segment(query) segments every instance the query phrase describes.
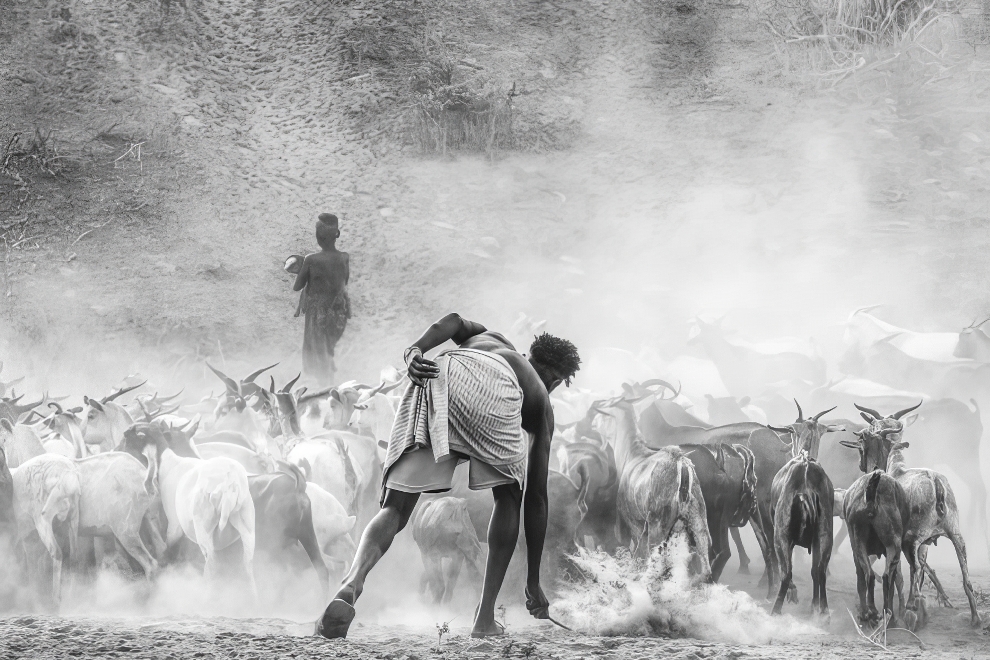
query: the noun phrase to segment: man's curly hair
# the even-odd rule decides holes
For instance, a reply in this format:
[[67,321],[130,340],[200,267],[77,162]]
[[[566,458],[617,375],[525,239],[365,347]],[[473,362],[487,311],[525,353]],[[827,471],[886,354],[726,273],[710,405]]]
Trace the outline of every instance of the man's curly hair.
[[530,356],[533,361],[554,371],[569,387],[571,379],[579,369],[581,361],[576,346],[567,340],[556,337],[544,332],[535,338],[530,348]]

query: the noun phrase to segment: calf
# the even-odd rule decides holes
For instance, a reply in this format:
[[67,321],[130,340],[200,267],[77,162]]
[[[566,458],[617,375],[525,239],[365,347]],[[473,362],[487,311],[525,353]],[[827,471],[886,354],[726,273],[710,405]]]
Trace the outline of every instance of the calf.
[[832,550],[834,489],[830,480],[822,467],[803,450],[782,468],[776,476],[772,485],[773,502],[771,512],[774,518],[774,547],[780,568],[781,584],[772,612],[779,615],[792,580],[792,553],[795,545],[807,548],[812,555],[812,573],[813,589],[812,610],[829,619],[826,586],[827,570]]
[[[483,574],[481,546],[470,517],[465,499],[450,497],[443,497],[435,500],[426,501],[417,509],[413,521],[413,537],[421,552],[425,571],[421,580],[421,591],[431,590],[435,604],[450,602],[459,574],[466,560],[469,569],[480,583]],[[447,567],[443,563],[444,558],[448,560]]]

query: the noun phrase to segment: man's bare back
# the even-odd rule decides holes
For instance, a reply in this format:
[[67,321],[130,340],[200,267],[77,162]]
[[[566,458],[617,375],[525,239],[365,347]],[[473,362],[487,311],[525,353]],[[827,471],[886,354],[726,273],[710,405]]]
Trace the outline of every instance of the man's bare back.
[[516,351],[513,345],[499,332],[487,331],[468,338],[458,345],[463,348],[490,352],[504,358],[516,375],[523,393],[522,420],[523,429],[532,434],[536,435],[545,428],[548,422],[552,437],[553,421],[553,414],[547,389],[529,360]]
[[307,255],[294,287],[298,292],[304,285],[307,289],[307,295],[333,300],[346,286],[349,279],[349,256],[346,252],[334,251],[322,251]]

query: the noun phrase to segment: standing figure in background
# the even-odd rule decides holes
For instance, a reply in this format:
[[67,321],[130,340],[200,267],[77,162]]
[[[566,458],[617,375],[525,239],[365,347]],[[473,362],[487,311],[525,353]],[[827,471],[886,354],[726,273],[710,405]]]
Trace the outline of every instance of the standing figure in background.
[[335,345],[343,333],[351,314],[350,303],[346,288],[349,280],[349,254],[337,250],[335,243],[340,234],[337,215],[322,213],[316,225],[316,239],[322,251],[307,255],[299,267],[293,290],[298,291],[304,290],[300,300],[300,309],[305,315],[305,324],[303,350],[303,373],[315,380],[318,386],[332,385],[335,371],[334,356]]

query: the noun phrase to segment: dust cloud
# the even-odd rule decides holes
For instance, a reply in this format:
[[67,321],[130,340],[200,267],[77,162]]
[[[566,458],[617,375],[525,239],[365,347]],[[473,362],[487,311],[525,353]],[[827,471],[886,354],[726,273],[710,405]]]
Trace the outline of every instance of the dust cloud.
[[566,589],[554,606],[554,612],[560,612],[563,620],[585,634],[599,635],[689,637],[708,641],[747,645],[804,639],[824,634],[823,630],[788,615],[771,617],[763,606],[745,592],[733,591],[723,585],[694,585],[688,569],[691,554],[683,534],[674,535],[665,547],[654,550],[648,561],[630,559],[628,555],[616,557],[600,552],[581,550],[573,560],[585,577]]

